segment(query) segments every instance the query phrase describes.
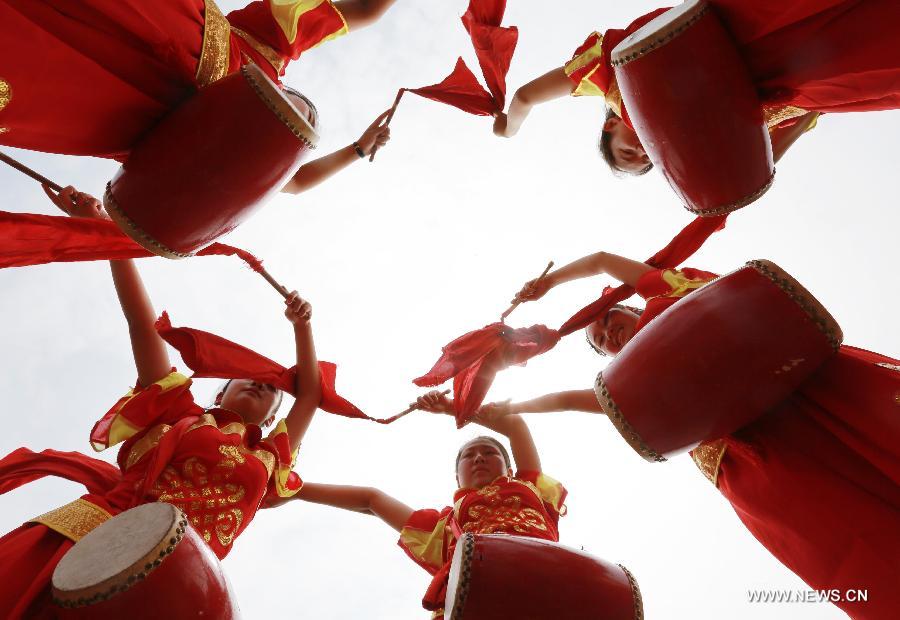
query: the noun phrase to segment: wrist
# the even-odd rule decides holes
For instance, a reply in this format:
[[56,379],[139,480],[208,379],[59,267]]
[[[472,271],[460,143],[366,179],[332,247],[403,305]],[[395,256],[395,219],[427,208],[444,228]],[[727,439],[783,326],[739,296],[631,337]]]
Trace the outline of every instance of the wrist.
[[355,152],[358,157],[362,159],[366,157],[366,153],[360,145],[358,141],[354,141],[351,145]]

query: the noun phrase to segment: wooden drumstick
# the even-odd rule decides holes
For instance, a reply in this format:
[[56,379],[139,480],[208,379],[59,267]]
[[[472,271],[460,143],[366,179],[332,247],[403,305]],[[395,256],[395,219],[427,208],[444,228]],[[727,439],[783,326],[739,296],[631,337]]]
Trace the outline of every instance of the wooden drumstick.
[[62,191],[62,187],[54,182],[0,151],[0,160],[17,170],[21,172],[42,184],[49,187],[58,193]]
[[[392,422],[405,416],[412,412],[420,409],[419,405],[414,403],[410,405],[407,409],[391,417],[386,419],[385,422]],[[451,389],[447,389],[440,393],[445,396],[451,393]]]
[[[517,298],[513,303],[507,310],[502,313],[500,320],[501,323],[504,323],[507,317],[514,311],[516,307],[523,302]],[[554,265],[554,261],[550,261],[542,273],[534,282],[536,283],[543,279]]]
[[[384,127],[389,126],[398,106],[405,89],[402,88],[398,90],[397,95],[388,115],[385,121]],[[375,144],[369,158],[369,162],[373,162],[376,153],[379,147]]]
[[279,293],[286,299],[290,296],[290,292],[282,285],[271,276],[265,269],[260,266],[256,271]]

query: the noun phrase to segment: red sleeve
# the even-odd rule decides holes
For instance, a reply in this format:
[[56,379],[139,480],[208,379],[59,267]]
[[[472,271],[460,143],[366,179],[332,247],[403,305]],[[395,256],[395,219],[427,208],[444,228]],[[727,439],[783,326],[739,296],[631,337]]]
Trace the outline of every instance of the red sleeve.
[[453,507],[446,507],[442,510],[428,509],[418,510],[413,513],[401,531],[398,544],[405,551],[409,557],[432,575],[437,574],[449,559],[447,555],[451,534],[448,527]]
[[526,471],[517,471],[515,478],[532,484],[538,491],[539,495],[544,503],[545,507],[555,522],[558,522],[559,517],[566,514],[565,501],[567,497],[568,493],[567,489],[559,482],[543,473],[538,471]]

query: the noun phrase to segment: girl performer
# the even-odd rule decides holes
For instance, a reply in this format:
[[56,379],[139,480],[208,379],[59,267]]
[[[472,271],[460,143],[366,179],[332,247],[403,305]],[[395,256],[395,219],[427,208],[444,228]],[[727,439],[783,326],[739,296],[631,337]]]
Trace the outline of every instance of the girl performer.
[[[288,64],[312,47],[378,20],[397,0],[258,0],[224,16],[213,0],[172,0],[150,3],[133,0],[0,0],[0,121],[0,144],[39,151],[113,158],[123,161],[138,138],[193,92],[253,62],[277,82]],[[304,114],[309,100],[297,102]]]
[[[722,492],[750,532],[776,557],[814,589],[840,591],[867,589],[869,601],[831,600],[855,619],[878,620],[893,618],[900,605],[897,583],[900,567],[900,441],[900,360],[844,345],[837,354],[821,368],[787,401],[768,415],[729,436],[699,445],[691,454],[703,474]],[[713,273],[692,269],[658,270],[639,262],[601,252],[566,265],[546,277],[528,282],[516,296],[521,301],[535,301],[556,285],[603,272],[633,287],[647,301],[644,311],[619,305],[585,331],[590,345],[602,355],[616,355],[640,329],[680,299],[716,277]],[[550,394],[526,402],[485,404],[484,415],[497,416],[534,412],[579,411],[603,413],[593,389]]]
[[[212,408],[205,410],[195,403],[190,391],[191,380],[172,369],[164,342],[154,329],[155,315],[136,268],[130,260],[110,262],[115,287],[128,325],[138,375],[137,386],[120,400],[94,425],[90,442],[97,451],[121,443],[116,467],[76,452],[44,451],[38,454],[22,447],[0,460],[0,494],[47,475],[55,475],[84,484],[89,494],[32,520],[0,538],[0,618],[53,618],[48,585],[55,566],[72,544],[113,515],[145,502],[165,501],[180,507],[219,559],[228,554],[235,538],[247,527],[266,498],[292,496],[303,483],[291,470],[293,459],[320,400],[318,369],[310,322],[311,306],[292,292],[284,314],[293,326],[298,362],[298,396],[288,414],[265,439],[259,428],[272,424],[283,396],[274,387],[248,380],[231,380],[222,387]],[[74,216],[101,217],[100,204],[90,196],[67,188],[55,201]]]
[[[423,607],[434,612],[432,618],[442,618],[448,576],[457,538],[464,533],[502,533],[558,541],[558,519],[565,511],[566,488],[541,472],[540,458],[527,425],[518,415],[507,415],[497,419],[479,415],[474,421],[508,438],[517,470],[514,475],[507,449],[492,437],[479,436],[461,446],[456,458],[457,491],[453,494],[453,505],[438,509],[415,510],[377,489],[308,483],[292,498],[272,498],[278,504],[290,499],[299,499],[377,516],[400,533],[399,545],[418,564],[434,576],[423,600]],[[433,391],[418,399],[417,405],[425,411],[453,415],[453,402],[439,392]]]
[[[773,152],[776,162],[801,134],[815,125],[817,113],[886,110],[900,107],[900,48],[893,40],[900,25],[900,5],[894,0],[801,0],[786,3],[778,0],[707,0],[732,36],[758,90],[772,138]],[[662,8],[640,17],[625,28],[592,33],[564,66],[551,71],[522,86],[514,95],[507,114],[498,114],[493,131],[504,138],[515,135],[534,106],[569,94],[604,97],[608,112],[598,141],[601,154],[613,171],[637,175],[647,173],[652,165],[629,122],[609,59],[611,51],[628,36],[668,9]]]

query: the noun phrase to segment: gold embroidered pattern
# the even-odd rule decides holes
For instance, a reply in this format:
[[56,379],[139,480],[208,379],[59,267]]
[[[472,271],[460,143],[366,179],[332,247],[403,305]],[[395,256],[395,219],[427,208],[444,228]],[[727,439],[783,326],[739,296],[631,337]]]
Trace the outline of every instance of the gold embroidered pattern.
[[284,59],[271,47],[262,43],[248,33],[231,25],[231,31],[242,39],[264,58],[265,58],[279,75],[282,71],[285,64]]
[[767,126],[770,130],[782,123],[788,120],[802,116],[808,113],[808,110],[795,106],[784,106],[780,107],[764,107],[763,112],[765,121]]
[[201,56],[198,63],[196,75],[196,81],[199,87],[205,87],[223,77],[227,74],[230,56],[230,25],[227,19],[213,0],[206,0],[204,14],[204,26]]
[[533,535],[535,531],[548,533],[548,527],[543,515],[539,511],[523,505],[522,496],[513,494],[505,497],[501,496],[499,487],[495,485],[489,485],[479,490],[478,495],[484,497],[485,501],[469,507],[466,515],[470,520],[463,525],[463,531],[477,533],[511,533],[529,535]]
[[161,424],[152,428],[139,440],[133,445],[126,460],[125,467],[126,470],[130,468],[140,460],[146,453],[157,446],[163,435],[171,429],[171,425]]
[[727,445],[724,439],[720,439],[702,443],[690,452],[695,463],[706,478],[716,486],[721,462],[727,449]]
[[102,508],[84,499],[79,499],[39,516],[29,521],[31,523],[40,523],[76,542],[102,523],[110,519],[112,515]]
[[4,108],[10,103],[12,96],[12,89],[10,83],[0,77],[0,111]]

